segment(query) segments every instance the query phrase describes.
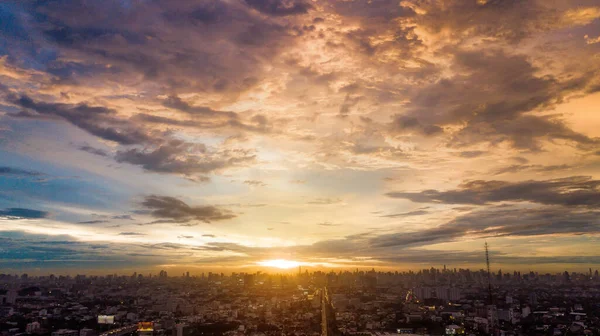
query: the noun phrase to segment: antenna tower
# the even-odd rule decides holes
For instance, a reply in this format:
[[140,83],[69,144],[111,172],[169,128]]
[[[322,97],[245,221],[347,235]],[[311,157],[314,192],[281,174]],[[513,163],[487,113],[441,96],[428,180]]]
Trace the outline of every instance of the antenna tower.
[[490,261],[489,256],[489,247],[487,241],[486,241],[484,247],[485,245],[485,252],[487,269],[488,291],[488,295],[489,305],[493,304],[492,288],[491,281]]

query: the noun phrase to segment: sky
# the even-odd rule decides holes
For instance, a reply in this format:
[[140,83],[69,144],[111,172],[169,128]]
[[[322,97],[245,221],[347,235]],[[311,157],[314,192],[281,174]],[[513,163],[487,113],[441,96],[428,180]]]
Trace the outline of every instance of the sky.
[[309,268],[402,270],[435,267],[483,267],[485,240],[489,243],[493,268],[548,271],[573,270],[586,271],[600,262],[600,0],[8,0],[0,2],[0,268],[5,272],[53,273],[182,272],[254,270],[281,259]]

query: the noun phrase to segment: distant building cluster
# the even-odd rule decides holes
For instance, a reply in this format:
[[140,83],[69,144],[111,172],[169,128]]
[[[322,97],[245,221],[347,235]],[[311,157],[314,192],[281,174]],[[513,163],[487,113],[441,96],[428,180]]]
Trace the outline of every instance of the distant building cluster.
[[[54,276],[0,275],[0,336],[194,336],[198,335],[263,336],[279,335],[316,336],[467,335],[600,335],[600,279],[598,272],[542,274],[498,271],[488,278],[487,272],[447,268],[411,272],[384,272],[368,271],[316,272],[300,271],[294,275],[255,273],[234,273],[230,275],[211,273],[190,276],[189,271],[175,278],[162,271],[156,275],[133,274],[129,276]],[[491,296],[488,280],[492,286]]]

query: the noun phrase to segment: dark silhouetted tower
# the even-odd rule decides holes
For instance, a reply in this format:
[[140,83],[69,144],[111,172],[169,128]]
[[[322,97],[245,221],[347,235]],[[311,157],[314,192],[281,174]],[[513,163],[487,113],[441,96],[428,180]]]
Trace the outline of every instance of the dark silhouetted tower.
[[490,305],[493,304],[492,290],[491,281],[490,261],[489,256],[489,247],[487,242],[485,242],[485,252],[486,258],[488,287],[488,300]]

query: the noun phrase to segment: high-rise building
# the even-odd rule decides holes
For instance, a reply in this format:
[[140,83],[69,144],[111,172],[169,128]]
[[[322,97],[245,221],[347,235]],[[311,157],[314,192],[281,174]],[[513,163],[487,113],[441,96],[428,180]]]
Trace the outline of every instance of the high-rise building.
[[497,309],[496,305],[488,305],[487,308],[488,332],[489,333],[493,332],[493,330],[495,330],[498,325],[498,316]]
[[177,325],[176,323],[176,332],[175,336],[183,336],[184,334],[184,330],[187,325],[182,323],[178,323]]
[[436,296],[438,299],[448,301],[448,287],[437,287],[435,288]]
[[432,298],[432,291],[430,287],[416,287],[413,291],[414,294],[417,299],[422,300]]
[[460,289],[455,287],[452,287],[448,288],[448,300],[453,301],[457,301],[461,299],[462,297],[462,293]]
[[5,299],[5,303],[13,305],[17,302],[16,301],[18,294],[17,290],[13,288],[13,289],[8,290]]
[[254,274],[245,274],[244,277],[244,286],[249,287],[254,286],[255,280]]

